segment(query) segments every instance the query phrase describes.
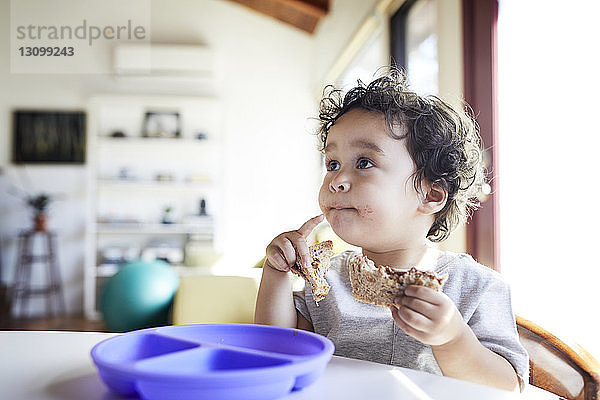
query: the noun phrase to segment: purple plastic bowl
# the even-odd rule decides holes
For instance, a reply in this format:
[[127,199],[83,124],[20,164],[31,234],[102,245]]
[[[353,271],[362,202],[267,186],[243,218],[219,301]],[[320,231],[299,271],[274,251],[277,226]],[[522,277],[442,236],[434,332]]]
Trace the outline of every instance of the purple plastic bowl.
[[92,358],[104,383],[116,394],[129,396],[138,395],[145,400],[162,400],[167,398],[188,399],[275,399],[283,396],[293,390],[299,390],[313,383],[324,371],[334,351],[334,345],[329,339],[317,334],[301,330],[261,325],[228,324],[170,326],[134,331],[107,339],[95,345],[91,351]]

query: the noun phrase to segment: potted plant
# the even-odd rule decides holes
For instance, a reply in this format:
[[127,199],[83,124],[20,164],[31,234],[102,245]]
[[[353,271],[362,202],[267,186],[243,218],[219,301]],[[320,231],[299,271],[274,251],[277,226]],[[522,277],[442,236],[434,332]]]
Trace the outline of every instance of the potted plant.
[[34,212],[34,230],[37,232],[46,232],[47,215],[47,211],[52,199],[50,195],[43,193],[26,197],[26,204],[31,207]]
[[173,212],[173,208],[170,206],[168,206],[164,208],[161,222],[163,224],[173,224],[174,222]]

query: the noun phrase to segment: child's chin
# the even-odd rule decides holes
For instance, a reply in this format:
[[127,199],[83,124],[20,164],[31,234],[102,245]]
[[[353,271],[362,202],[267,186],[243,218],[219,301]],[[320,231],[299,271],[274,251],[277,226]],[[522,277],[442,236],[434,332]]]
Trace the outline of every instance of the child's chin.
[[331,228],[337,236],[346,243],[347,243],[353,246],[362,247],[365,238],[363,233],[361,236],[359,229],[352,229],[353,227],[346,225],[338,226],[334,226],[336,225],[330,223]]

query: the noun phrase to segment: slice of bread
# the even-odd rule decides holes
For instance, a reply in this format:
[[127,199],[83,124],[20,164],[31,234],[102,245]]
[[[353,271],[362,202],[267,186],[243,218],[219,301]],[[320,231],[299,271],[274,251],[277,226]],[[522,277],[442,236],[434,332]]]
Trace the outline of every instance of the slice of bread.
[[294,274],[298,275],[304,279],[310,284],[314,300],[316,304],[320,301],[328,294],[330,287],[325,278],[325,277],[330,265],[330,260],[333,255],[332,247],[334,243],[330,240],[328,240],[309,246],[309,254],[311,258],[311,263],[310,267],[306,268],[301,265],[299,261],[290,269]]
[[363,255],[354,255],[349,262],[349,272],[353,296],[360,301],[381,306],[389,307],[394,305],[394,299],[398,296],[402,294],[408,285],[419,285],[429,287],[435,290],[440,291],[448,275],[439,276],[433,272],[416,270],[414,267],[408,270],[397,270],[387,266],[375,266],[373,262]]

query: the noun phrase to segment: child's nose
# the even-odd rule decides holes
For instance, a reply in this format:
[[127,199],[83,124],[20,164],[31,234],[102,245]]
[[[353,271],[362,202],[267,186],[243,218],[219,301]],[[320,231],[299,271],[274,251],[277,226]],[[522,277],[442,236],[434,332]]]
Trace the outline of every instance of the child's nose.
[[332,193],[341,192],[345,192],[349,191],[350,187],[350,183],[347,181],[343,181],[335,179],[336,180],[331,181],[329,185],[329,188]]

